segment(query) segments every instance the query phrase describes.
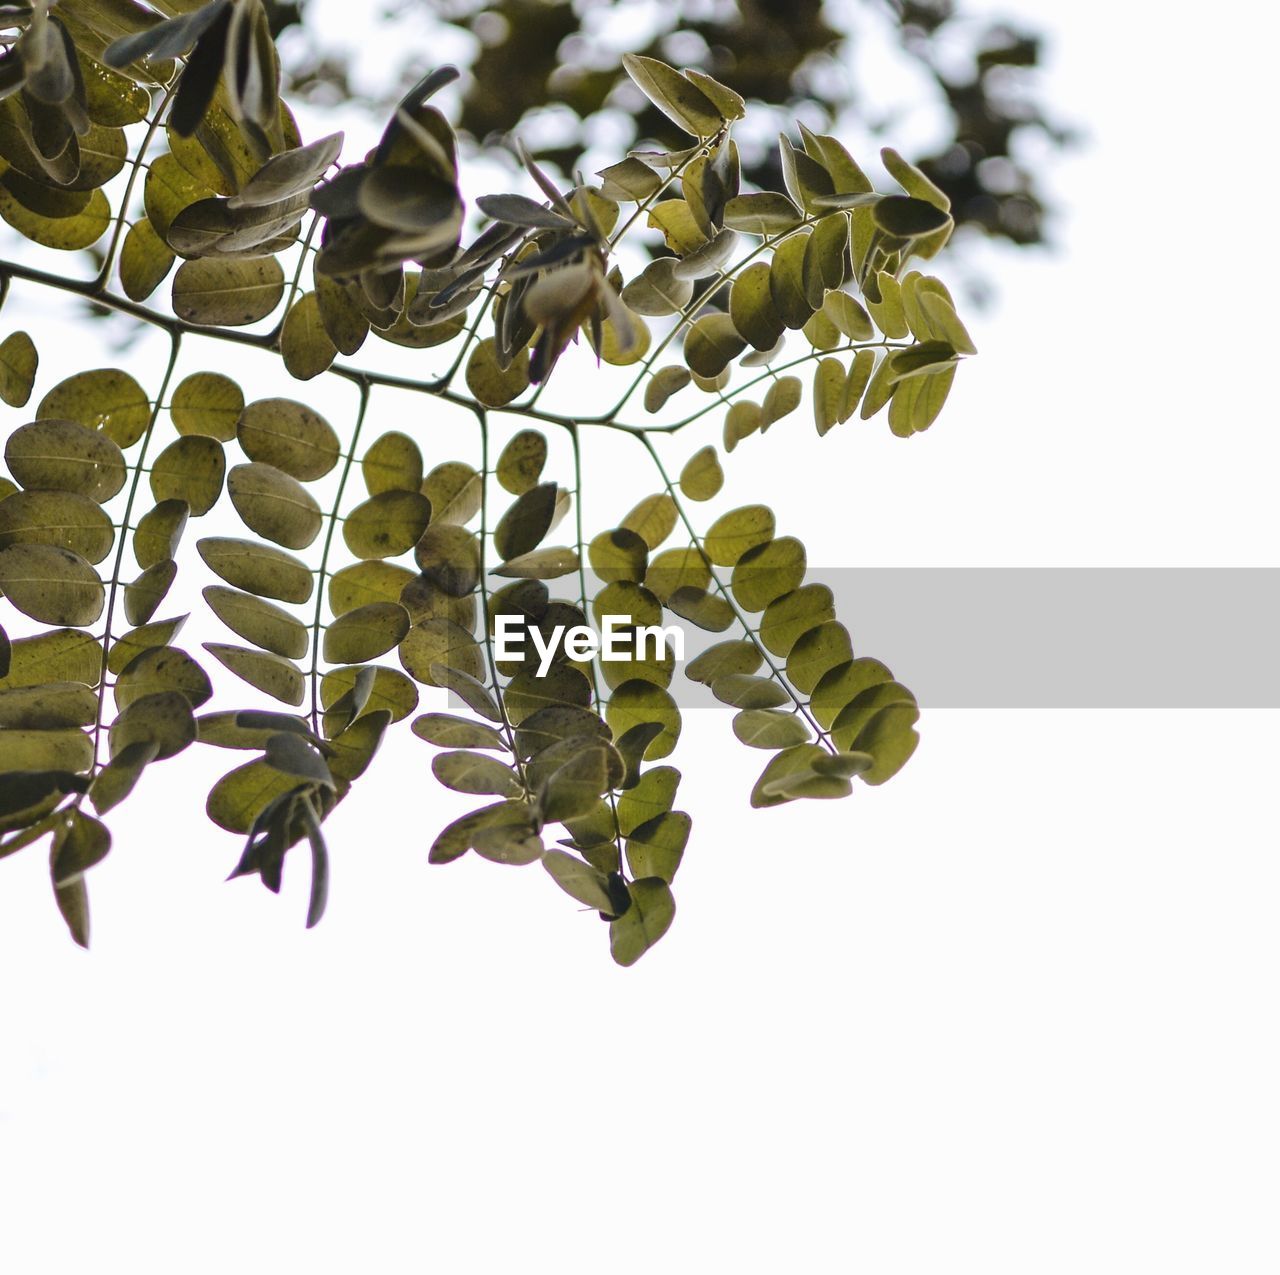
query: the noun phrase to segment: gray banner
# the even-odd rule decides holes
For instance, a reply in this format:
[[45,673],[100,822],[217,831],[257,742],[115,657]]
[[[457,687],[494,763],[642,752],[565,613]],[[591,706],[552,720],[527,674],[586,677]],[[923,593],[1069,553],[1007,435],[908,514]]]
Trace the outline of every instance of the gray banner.
[[927,569],[862,569],[809,574],[833,588],[837,614],[852,633],[855,652],[884,659],[924,706],[973,708],[1280,708],[1280,569],[1197,568]]
[[[927,708],[1280,708],[1280,569],[1230,568],[915,568],[809,570],[804,580],[831,588],[836,618],[850,631],[854,656],[872,656],[884,662]],[[712,634],[664,610],[661,625],[681,629],[685,647],[669,689],[683,707],[718,706],[708,690],[684,677],[683,666],[713,643],[744,636],[739,623]],[[552,597],[576,596],[577,573],[549,583]],[[593,595],[602,583],[588,573],[588,593]],[[759,614],[743,617],[754,627],[762,622]]]

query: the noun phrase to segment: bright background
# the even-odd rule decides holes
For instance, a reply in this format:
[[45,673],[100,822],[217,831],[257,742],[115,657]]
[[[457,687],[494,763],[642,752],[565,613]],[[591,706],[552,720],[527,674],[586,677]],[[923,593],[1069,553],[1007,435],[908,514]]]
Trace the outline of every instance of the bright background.
[[[724,716],[691,712],[680,754],[690,764],[681,803],[696,819],[671,934],[630,972],[609,962],[604,931],[544,878],[476,860],[428,869],[424,850],[455,804],[421,787],[429,751],[403,738],[329,822],[335,883],[327,920],[304,933],[305,873],[295,866],[280,900],[248,881],[222,885],[238,847],[168,796],[207,785],[211,765],[191,753],[150,772],[142,797],[113,816],[117,849],[93,875],[94,953],[72,947],[53,908],[41,855],[18,855],[0,868],[0,1264],[19,1275],[89,1271],[594,1271],[1031,1272],[1273,1272],[1280,1262],[1276,986],[1280,955],[1275,777],[1280,721],[1274,712],[928,712],[918,755],[894,783],[841,802],[750,812],[745,799],[761,759],[734,745]],[[783,529],[848,550],[827,565],[1277,565],[1273,490],[1280,454],[1268,387],[1275,270],[1268,243],[1276,20],[1271,8],[1024,3],[1008,8],[1053,32],[1045,93],[1087,136],[1050,178],[1062,208],[1054,254],[979,251],[999,303],[969,323],[983,355],[963,369],[941,423],[909,444],[855,421],[819,444],[802,416],[734,453],[729,500],[768,495]]]

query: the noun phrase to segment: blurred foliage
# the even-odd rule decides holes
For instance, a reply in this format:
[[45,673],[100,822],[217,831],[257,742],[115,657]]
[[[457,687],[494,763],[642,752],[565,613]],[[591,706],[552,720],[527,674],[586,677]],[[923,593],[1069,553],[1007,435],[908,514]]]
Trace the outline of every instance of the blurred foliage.
[[[948,195],[955,221],[1023,246],[1044,240],[1046,211],[1041,188],[1015,142],[1019,131],[1039,133],[1051,146],[1065,143],[1070,134],[1053,121],[1036,93],[1043,38],[1026,24],[970,16],[951,0],[851,0],[842,6],[819,0],[720,0],[656,9],[634,0],[508,0],[483,5],[466,0],[401,0],[383,7],[415,33],[427,32],[426,17],[468,33],[475,51],[469,63],[459,127],[480,142],[517,131],[532,113],[553,104],[567,106],[581,122],[618,103],[626,81],[616,65],[619,53],[633,52],[693,66],[733,85],[745,99],[801,112],[816,131],[845,128],[852,117],[873,132],[892,131],[893,124],[876,113],[885,107],[859,93],[852,68],[858,56],[897,56],[900,72],[918,84],[935,106],[943,141],[909,157]],[[299,90],[350,99],[349,67],[340,55],[311,53],[301,53],[290,71]],[[654,106],[629,100],[619,118],[634,121],[629,141],[652,140],[665,147],[678,145],[679,133]],[[585,123],[564,140],[534,151],[536,157],[572,174],[579,166],[589,128]],[[778,184],[777,153],[765,150],[743,170],[748,181],[765,188]],[[271,5],[280,26],[305,20],[308,2]]]
[[[227,750],[237,759],[204,800],[208,819],[244,840],[233,871],[279,891],[290,851],[305,845],[312,869],[307,925],[323,916],[331,879],[324,821],[348,797],[398,722],[432,747],[431,776],[475,806],[421,846],[432,864],[472,854],[505,865],[539,864],[566,893],[606,922],[613,959],[629,966],[666,933],[692,819],[676,807],[681,707],[693,685],[733,710],[732,735],[767,756],[749,804],[842,797],[895,776],[916,747],[916,700],[881,661],[856,652],[827,585],[809,578],[807,551],[763,503],[717,508],[728,454],[798,425],[806,388],[816,434],[880,416],[903,439],[933,425],[973,344],[944,282],[923,269],[954,232],[950,198],[928,173],[887,146],[879,155],[896,188],[879,193],[838,137],[798,124],[752,181],[733,134],[750,116],[737,90],[703,72],[628,53],[622,69],[674,147],[616,152],[594,181],[558,182],[518,143],[526,189],[478,196],[482,227],[468,231],[456,130],[433,100],[458,77],[449,66],[427,74],[392,106],[377,145],[348,159],[341,132],[304,141],[282,90],[275,31],[294,14],[253,1],[40,0],[0,10],[0,216],[12,232],[0,258],[0,293],[65,294],[168,340],[165,369],[86,366],[45,385],[38,343],[22,328],[0,339],[4,468],[0,489],[0,859],[46,841],[54,899],[76,942],[89,943],[88,874],[113,848],[106,817],[160,764],[193,746]],[[628,439],[652,490],[636,503],[616,470],[593,463],[592,435]],[[575,346],[618,374],[577,380],[572,411],[541,399]],[[419,785],[370,829],[377,838],[417,836],[433,796]],[[302,397],[247,395],[239,358],[253,353]],[[680,669],[666,631],[673,623],[723,636]],[[585,527],[584,485],[612,501],[605,527]],[[590,638],[622,626],[623,659],[599,659]],[[176,642],[192,619],[216,634],[194,654]],[[203,582],[193,613],[170,601],[178,580]],[[785,97],[788,83],[748,71],[749,88]],[[693,436],[677,474],[663,454]],[[719,447],[693,426],[719,421]],[[377,425],[392,394],[395,429]],[[779,463],[773,482],[803,481]]]

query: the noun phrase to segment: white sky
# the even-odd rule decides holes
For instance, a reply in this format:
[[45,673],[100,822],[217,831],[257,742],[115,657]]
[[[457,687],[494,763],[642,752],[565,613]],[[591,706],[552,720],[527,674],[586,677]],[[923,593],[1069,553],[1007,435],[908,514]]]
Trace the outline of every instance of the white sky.
[[[238,847],[169,797],[207,786],[210,762],[191,753],[155,769],[114,821],[116,850],[92,875],[94,952],[72,948],[53,909],[39,852],[0,866],[0,1266],[13,1272],[442,1271],[797,1271],[916,1275],[950,1272],[1274,1272],[1280,1257],[1274,1211],[1280,1138],[1276,814],[1276,713],[933,712],[916,758],[893,783],[843,802],[749,812],[745,799],[761,759],[735,746],[720,715],[689,714],[681,757],[702,763],[681,790],[696,829],[675,887],[680,911],[672,933],[630,972],[609,962],[605,932],[544,877],[475,860],[429,869],[424,849],[458,802],[421,794],[427,751],[403,738],[329,822],[335,880],[326,921],[304,933],[305,874],[296,863],[279,900],[249,881],[222,885]],[[1276,565],[1274,484],[1280,455],[1267,385],[1275,271],[1268,239],[1276,24],[1271,8],[1017,4],[1007,10],[1054,31],[1045,94],[1089,139],[1050,179],[1062,207],[1056,254],[985,253],[1001,303],[970,323],[982,355],[964,368],[940,424],[909,444],[854,422],[819,444],[803,416],[734,453],[726,504],[767,492],[783,527],[814,543],[851,534],[848,562],[863,565]],[[794,485],[775,487],[784,458]]]

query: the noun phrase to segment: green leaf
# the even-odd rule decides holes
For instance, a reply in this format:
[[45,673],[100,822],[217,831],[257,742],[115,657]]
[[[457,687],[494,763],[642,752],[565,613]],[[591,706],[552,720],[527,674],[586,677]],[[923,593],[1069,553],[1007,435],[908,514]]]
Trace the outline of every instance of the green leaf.
[[406,491],[419,492],[422,484],[424,465],[421,451],[413,439],[397,431],[389,431],[379,437],[367,450],[362,461],[362,473],[368,493],[373,497],[387,491]]
[[949,214],[932,203],[909,196],[886,196],[871,206],[871,214],[877,226],[885,233],[896,238],[909,239],[928,235],[948,228],[951,223]]
[[111,221],[111,208],[102,190],[94,190],[83,210],[71,216],[57,218],[44,216],[25,207],[6,189],[0,188],[0,217],[25,237],[43,246],[62,251],[75,251],[90,247],[101,238]]
[[647,412],[656,413],[663,408],[671,396],[690,383],[691,375],[687,368],[676,365],[671,365],[658,370],[645,387],[644,406]]
[[550,529],[555,511],[558,488],[555,483],[543,483],[531,489],[517,499],[501,518],[494,530],[494,547],[503,560],[509,560],[534,550]]
[[653,558],[643,578],[644,585],[661,601],[665,602],[674,592],[683,587],[705,589],[710,582],[711,572],[706,560],[695,546],[664,551]]
[[831,620],[816,625],[798,638],[787,655],[786,671],[788,680],[795,689],[807,694],[813,692],[824,675],[830,670],[851,660],[853,656],[851,640],[845,627],[837,621]]
[[818,200],[835,192],[832,177],[820,162],[804,151],[797,150],[785,136],[780,136],[780,152],[784,181],[789,195],[808,213],[815,214],[825,211]]
[[734,639],[712,645],[692,660],[686,667],[686,676],[693,681],[709,685],[730,674],[752,674],[762,665],[763,659],[756,645],[752,642],[740,639]]
[[648,563],[649,547],[638,532],[624,527],[599,533],[588,546],[588,559],[593,571],[606,584],[621,581],[640,582],[644,580]]
[[654,761],[669,755],[674,749],[680,733],[681,723],[679,710],[673,697],[663,688],[642,679],[632,679],[624,682],[615,689],[606,707],[606,719],[615,737],[620,738],[630,729],[643,723],[658,723],[663,728],[644,751],[644,760]]
[[462,527],[451,524],[432,522],[417,541],[414,550],[415,559],[427,580],[451,597],[463,597],[472,593],[479,583],[481,570],[481,545],[476,535]]
[[618,827],[623,836],[628,836],[639,826],[672,808],[681,776],[679,771],[671,766],[650,767],[641,775],[638,784],[619,795],[616,806]]
[[504,447],[498,459],[495,472],[500,484],[513,495],[523,495],[536,485],[545,465],[547,457],[547,443],[545,437],[536,430],[526,429],[515,434]]
[[761,431],[766,430],[774,423],[795,411],[800,405],[803,395],[803,388],[799,378],[792,374],[775,378],[768,391],[761,407]]
[[225,443],[236,437],[237,424],[245,404],[242,390],[234,380],[220,373],[202,372],[187,376],[174,391],[170,407],[173,423],[180,434],[203,434]]
[[[485,748],[505,751],[507,747],[499,732],[479,722],[443,713],[434,712],[424,714],[413,721],[412,728],[415,735],[436,746],[448,748]],[[3,701],[0,699],[0,714],[3,710]]]
[[[323,676],[320,687],[320,702],[325,711],[325,733],[330,738],[339,731],[332,729],[340,718],[354,720],[368,713],[387,712],[392,722],[403,720],[416,710],[419,700],[417,689],[411,680],[397,669],[366,665],[334,668]],[[368,679],[367,698],[362,689],[364,679]],[[344,720],[340,723],[344,730],[348,722]]]
[[360,311],[352,297],[349,286],[335,281],[316,269],[313,274],[316,296],[321,321],[329,338],[338,351],[348,357],[358,352],[367,337],[370,327],[369,319]]
[[329,577],[328,595],[329,605],[335,616],[339,616],[356,608],[374,602],[399,602],[407,586],[419,579],[413,572],[404,567],[379,559],[355,563],[341,569]]
[[931,291],[922,290],[919,295],[919,303],[934,330],[942,340],[948,343],[960,354],[972,355],[977,353],[976,347],[948,298]]
[[859,657],[838,664],[824,673],[811,693],[810,710],[824,729],[830,728],[841,710],[869,687],[892,681],[892,675],[887,666],[875,659]]
[[444,685],[437,671],[439,667],[452,668],[475,680],[483,675],[483,662],[481,652],[472,634],[450,620],[436,618],[412,626],[400,644],[398,654],[405,671],[416,681],[429,685]]
[[579,568],[579,558],[576,551],[566,546],[558,546],[538,549],[509,560],[494,568],[492,572],[497,577],[546,580],[558,578],[576,572]]
[[281,332],[280,347],[282,358],[289,374],[299,380],[310,380],[327,370],[333,363],[338,353],[338,348],[330,337],[324,324],[317,295],[313,292],[306,292],[290,307]]
[[875,353],[867,348],[857,351],[849,368],[842,392],[837,421],[842,423],[849,419],[857,409],[864,392],[868,387],[875,361]]
[[117,718],[110,728],[110,747],[113,758],[128,747],[141,743],[155,747],[152,759],[161,760],[174,756],[193,743],[196,737],[196,725],[190,702],[179,691],[167,691],[145,696],[131,703]]
[[[738,235],[732,229],[719,229],[707,241],[671,265],[671,274],[674,280],[693,283],[702,278],[718,274],[725,269],[738,244]],[[686,183],[692,183],[694,176],[694,166],[691,165],[684,178]]]
[[804,327],[816,309],[810,302],[804,280],[804,263],[810,232],[806,230],[788,238],[775,249],[770,266],[770,292],[774,308],[787,328],[795,330]]
[[701,449],[686,463],[680,475],[679,484],[684,495],[690,499],[697,501],[709,500],[719,493],[724,481],[724,475],[715,448],[709,445]]
[[298,787],[298,779],[271,766],[262,760],[254,760],[225,774],[213,787],[206,802],[206,813],[215,824],[227,831],[244,835],[249,832],[258,816],[271,802]]
[[256,462],[234,466],[227,476],[227,488],[236,511],[249,529],[271,541],[290,549],[305,549],[315,540],[323,524],[323,516],[315,500],[298,481],[272,465]]
[[636,827],[629,834],[626,843],[627,862],[633,876],[638,879],[655,878],[670,883],[679,867],[691,831],[691,819],[685,812],[664,811]]
[[831,291],[825,297],[822,304],[823,312],[841,334],[853,341],[871,341],[875,334],[870,317],[865,309],[849,294],[838,291]]
[[407,610],[397,602],[376,602],[352,610],[332,621],[325,632],[323,655],[326,662],[347,664],[366,663],[398,646],[410,629],[410,620]]
[[831,738],[838,748],[845,750],[852,749],[865,728],[880,711],[891,706],[902,704],[915,708],[915,700],[908,688],[896,682],[886,681],[873,684],[859,693],[842,708],[836,716],[830,728]]
[[118,676],[113,690],[117,708],[122,711],[144,697],[166,691],[177,691],[183,694],[194,708],[198,708],[212,697],[212,687],[206,672],[185,652],[175,647],[157,647],[145,650],[132,660]]
[[733,724],[735,736],[750,747],[769,749],[782,749],[806,742],[811,738],[810,731],[798,715],[773,709],[746,709],[736,714]]
[[785,233],[801,223],[804,217],[798,207],[784,195],[772,192],[739,194],[727,201],[724,212],[724,225],[737,231],[763,236],[771,236]]
[[214,614],[238,636],[259,647],[290,659],[302,659],[310,647],[309,632],[304,624],[288,612],[258,597],[219,585],[210,585],[202,589],[202,595]]
[[0,588],[13,606],[26,615],[44,624],[62,626],[94,624],[101,615],[105,604],[105,590],[96,572],[80,555],[55,545],[19,543],[0,549]]
[[[552,706],[570,705],[584,708],[592,702],[592,685],[583,673],[565,664],[554,664],[545,676],[538,677],[532,670],[524,669],[514,675],[506,686],[504,701],[509,721],[517,727],[539,710]],[[615,729],[615,734],[623,733]]]
[[197,542],[197,548],[205,564],[217,575],[229,584],[257,595],[295,604],[304,604],[311,598],[314,588],[314,576],[306,564],[292,555],[274,547],[243,539],[219,537],[206,537]]
[[757,709],[776,708],[789,703],[790,697],[785,689],[776,679],[743,673],[729,672],[715,678],[711,685],[712,693],[721,702],[740,709]]
[[413,547],[426,532],[431,516],[431,502],[419,492],[388,490],[372,497],[353,510],[343,523],[343,538],[353,554],[364,559],[371,559],[398,556]]
[[59,629],[31,637],[14,639],[10,646],[7,672],[0,679],[0,689],[5,690],[62,681],[82,683],[94,688],[100,683],[103,658],[102,644],[92,635],[76,629]]
[[662,185],[662,178],[651,168],[640,160],[633,157],[629,158],[598,171],[596,175],[602,178],[601,193],[605,198],[640,202],[657,193]]
[[733,282],[729,303],[729,313],[735,328],[757,351],[771,350],[783,336],[785,324],[774,302],[771,289],[771,268],[768,262],[758,261],[752,263],[739,273]]
[[859,413],[861,420],[869,419],[882,409],[894,394],[897,386],[892,359],[886,354],[880,361],[869,380]]
[[954,364],[929,369],[931,374],[896,382],[890,407],[889,420],[891,430],[896,436],[904,437],[928,428],[940,413],[953,382],[955,373]]
[[129,796],[149,763],[154,760],[158,751],[158,745],[148,740],[141,740],[120,749],[107,764],[100,769],[94,778],[89,791],[89,796],[98,814],[105,814]]
[[74,421],[93,431],[101,433],[122,448],[130,448],[144,436],[151,420],[151,407],[147,394],[133,377],[120,369],[106,368],[79,373],[62,381],[45,395],[37,411],[39,418],[50,417]]
[[674,591],[666,601],[667,607],[675,614],[706,630],[717,632],[727,629],[734,623],[736,616],[732,606],[723,598],[700,589],[684,586]]
[[176,578],[177,563],[169,559],[147,569],[124,587],[123,599],[126,618],[131,625],[145,625],[151,620]]
[[709,378],[718,376],[746,347],[747,341],[739,332],[733,320],[728,314],[713,312],[703,315],[690,326],[685,337],[684,358],[689,367],[695,374]]
[[110,645],[107,664],[108,672],[116,676],[127,667],[137,655],[152,647],[169,645],[185,625],[189,615],[181,615],[142,624],[125,632]]
[[819,436],[824,435],[838,422],[844,399],[847,372],[838,358],[824,358],[816,365],[813,389],[813,399],[815,423]]
[[652,551],[665,541],[674,529],[678,516],[676,505],[669,493],[663,492],[644,497],[622,520],[620,526],[639,535]]
[[85,496],[73,492],[32,490],[15,492],[0,501],[0,549],[18,543],[49,544],[72,551],[92,563],[101,562],[111,550],[115,539],[115,531],[110,518],[97,503]]
[[907,337],[909,333],[901,287],[899,280],[882,270],[875,276],[879,300],[873,299],[869,292],[865,293],[872,318],[886,337],[897,340]]
[[14,729],[4,732],[4,769],[33,772],[41,771],[86,772],[92,767],[94,758],[93,742],[89,734],[79,729],[44,729],[38,730]]
[[[525,865],[540,861],[544,848],[534,831],[529,808],[521,802],[507,801],[483,811],[470,830],[469,839],[477,853],[491,861],[513,865]],[[438,862],[435,847],[433,847],[431,859]]]
[[5,445],[5,459],[10,473],[23,487],[62,490],[83,494],[102,504],[116,495],[124,485],[126,474],[125,460],[119,446],[103,434],[70,420],[48,419],[21,426],[10,434]]
[[819,769],[825,766],[830,755],[817,744],[803,743],[784,750],[771,759],[753,789],[750,801],[753,808],[768,808],[799,798],[836,799],[848,796],[852,788],[847,777]]
[[156,502],[180,500],[186,503],[191,514],[198,517],[208,513],[218,501],[222,491],[225,469],[225,456],[222,444],[208,435],[192,434],[180,438],[165,448],[153,463],[150,476],[150,486]]
[[680,73],[702,91],[713,104],[723,120],[732,121],[745,118],[745,102],[740,94],[701,71],[694,69],[685,69]]
[[860,773],[860,777],[869,785],[879,785],[895,775],[912,755],[918,743],[918,735],[914,728],[920,712],[914,703],[901,702],[885,706],[870,719],[857,735],[851,747],[852,752],[870,755],[873,760],[871,765]]
[[901,185],[908,195],[927,202],[943,212],[948,212],[951,206],[949,197],[918,168],[907,161],[892,147],[883,147],[880,152],[882,161],[890,175]]
[[327,763],[317,750],[297,732],[289,731],[271,735],[266,739],[264,761],[274,769],[297,780],[305,780],[330,788],[335,788],[334,778]]
[[802,586],[768,603],[760,622],[759,637],[769,651],[780,657],[786,657],[802,635],[815,626],[834,619],[834,606],[832,592],[826,585],[810,584]]
[[502,722],[502,715],[497,703],[490,691],[474,676],[461,669],[442,663],[436,663],[430,670],[433,683],[448,690],[474,711],[491,722]]
[[730,408],[726,416],[724,426],[724,443],[726,452],[732,452],[739,441],[761,429],[763,416],[760,405],[746,400],[738,400]]
[[953,366],[957,360],[956,351],[946,341],[922,341],[908,348],[894,351],[889,357],[892,363],[892,376],[896,382],[915,376],[936,374],[948,366]]
[[747,551],[772,539],[775,528],[774,514],[764,505],[749,505],[731,511],[718,518],[707,531],[703,544],[704,549],[713,564],[732,567]]
[[148,218],[144,216],[133,224],[125,237],[120,256],[119,274],[122,290],[129,299],[136,302],[145,301],[167,277],[176,260],[174,252],[160,236]]
[[106,827],[98,820],[73,808],[55,829],[51,855],[51,874],[56,888],[63,888],[80,880],[84,873],[104,859],[111,849],[111,837]]
[[849,259],[850,225],[848,217],[844,212],[836,212],[823,217],[816,225],[806,243],[801,269],[802,282],[809,304],[817,309],[823,306],[826,291],[840,288],[852,274],[852,265]]
[[218,643],[205,642],[202,646],[231,672],[265,694],[292,706],[301,705],[305,699],[303,674],[296,664],[285,658],[269,652]]
[[543,866],[560,887],[573,898],[589,907],[605,913],[611,913],[613,908],[607,876],[597,869],[564,851],[556,849],[546,850],[542,858]]
[[[578,751],[556,769],[543,783],[538,802],[544,822],[559,823],[585,815],[594,808],[599,797],[610,788],[607,746],[597,741]],[[578,741],[573,741],[567,748],[578,750]]]
[[488,336],[477,343],[473,348],[466,367],[466,384],[478,401],[488,407],[503,407],[509,404],[530,386],[528,351],[522,348],[505,368],[499,362],[494,339]]
[[674,919],[675,905],[668,884],[657,878],[644,878],[630,883],[628,888],[631,902],[625,912],[610,922],[610,940],[612,957],[618,965],[630,966],[663,937]]
[[432,522],[462,525],[470,521],[480,509],[483,484],[479,474],[470,466],[460,462],[445,462],[432,469],[423,482],[422,490],[431,503]]
[[97,697],[91,688],[81,683],[64,681],[56,681],[40,685],[0,690],[0,730],[17,729],[46,730],[92,725],[96,721]]
[[[621,290],[621,299],[630,311],[637,315],[659,317],[678,313],[688,305],[693,295],[693,280],[680,277],[680,259],[672,257],[661,257],[651,263]],[[682,201],[667,201],[668,204],[682,204]],[[690,246],[691,254],[696,248],[696,243]],[[698,241],[702,237],[695,231]]]
[[30,336],[24,331],[17,331],[8,336],[0,345],[0,397],[7,405],[17,408],[24,407],[30,398],[39,362],[38,352]]
[[185,262],[174,277],[172,293],[173,308],[178,317],[190,323],[214,327],[236,327],[254,323],[266,317],[278,306],[284,294],[285,283],[283,269],[274,257],[244,259],[205,258]]
[[243,409],[237,424],[237,440],[249,460],[273,466],[301,482],[314,481],[327,475],[338,462],[341,446],[337,434],[321,415],[302,403],[282,398],[269,398],[251,403]]
[[340,155],[344,136],[340,131],[319,139],[307,145],[275,156],[267,161],[245,185],[242,190],[228,201],[232,208],[265,206],[310,191]]
[[624,69],[649,100],[678,127],[693,136],[704,138],[714,136],[726,123],[716,102],[691,80],[684,77],[660,60],[627,52],[622,59]]

